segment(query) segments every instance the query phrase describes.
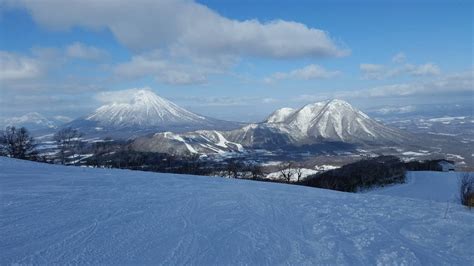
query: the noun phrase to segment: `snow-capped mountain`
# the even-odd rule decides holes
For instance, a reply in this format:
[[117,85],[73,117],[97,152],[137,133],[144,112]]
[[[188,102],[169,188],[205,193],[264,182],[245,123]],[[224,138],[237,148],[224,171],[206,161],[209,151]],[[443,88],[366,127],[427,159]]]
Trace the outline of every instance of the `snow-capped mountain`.
[[163,98],[148,90],[137,90],[131,95],[129,99],[121,99],[122,101],[109,104],[100,107],[90,114],[82,118],[73,121],[67,125],[76,128],[88,134],[94,133],[99,134],[107,134],[116,136],[131,137],[153,132],[166,131],[185,132],[200,129],[226,129],[239,127],[237,123],[219,120],[195,114]]
[[4,120],[3,125],[6,126],[25,127],[30,130],[34,130],[53,129],[57,128],[57,123],[36,112],[31,112],[24,115],[16,117],[12,117]]
[[365,114],[344,101],[338,99],[334,100],[309,104],[295,111],[290,112],[287,108],[277,113],[282,115],[275,120],[275,116],[270,116],[266,121],[267,126],[280,128],[281,131],[288,132],[296,142],[312,142],[316,139],[320,139],[332,141],[338,141],[352,143],[359,143],[398,142],[406,137],[405,133],[388,127],[370,118]]
[[280,123],[285,121],[288,117],[294,113],[295,113],[296,110],[292,108],[290,108],[284,107],[286,108],[282,108],[275,111],[264,121],[267,123]]
[[[137,139],[132,146],[138,150],[168,152],[179,142],[180,149],[193,153],[219,153],[229,151],[239,151],[236,147],[243,147],[239,149],[252,149],[256,148],[277,149],[287,146],[298,146],[329,142],[337,142],[361,145],[394,145],[412,142],[411,136],[406,132],[388,127],[372,119],[343,100],[332,100],[305,105],[299,109],[283,108],[274,112],[262,123],[247,125],[239,129],[217,132],[199,131],[176,135],[171,137],[165,133],[160,133],[153,136]],[[220,138],[210,138],[209,135],[219,134]]]
[[251,125],[242,128],[225,134],[234,142],[242,143],[245,146],[249,146],[267,148],[273,145],[282,145],[286,144],[297,145],[312,144],[325,141],[350,143],[359,144],[378,144],[399,143],[407,140],[407,133],[385,126],[369,117],[346,102],[341,100],[332,100],[305,105],[301,108],[296,110],[288,108],[283,108],[276,111],[267,118],[263,123]]
[[100,126],[121,128],[126,127],[139,127],[162,126],[168,124],[201,124],[207,122],[205,117],[197,115],[184,109],[169,101],[162,98],[150,91],[146,90],[138,90],[133,96],[128,103],[114,103],[102,106],[86,118],[86,120],[99,122]]
[[23,127],[29,130],[32,135],[36,137],[49,135],[55,132],[59,128],[66,123],[72,121],[69,117],[61,115],[51,117],[47,117],[37,112],[31,112],[24,115],[16,117],[11,117],[0,121],[0,127],[4,128],[8,126]]

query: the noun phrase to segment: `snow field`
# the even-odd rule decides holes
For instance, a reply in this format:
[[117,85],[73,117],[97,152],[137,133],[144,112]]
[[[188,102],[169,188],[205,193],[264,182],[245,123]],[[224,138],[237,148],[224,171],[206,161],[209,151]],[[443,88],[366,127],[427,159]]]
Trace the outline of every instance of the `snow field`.
[[0,264],[115,264],[216,265],[243,264],[258,265],[293,264],[349,264],[353,265],[382,264],[441,264],[472,265],[474,261],[473,245],[474,225],[474,213],[453,202],[445,216],[446,203],[411,198],[369,194],[352,194],[299,186],[230,179],[133,171],[55,166],[0,157],[0,236]]

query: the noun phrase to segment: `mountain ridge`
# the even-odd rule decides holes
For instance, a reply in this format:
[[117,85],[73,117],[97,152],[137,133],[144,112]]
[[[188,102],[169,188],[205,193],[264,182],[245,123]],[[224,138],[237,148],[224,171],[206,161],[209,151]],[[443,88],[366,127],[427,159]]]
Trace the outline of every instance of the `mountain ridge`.
[[172,150],[174,145],[178,146],[175,150],[187,150],[192,153],[217,153],[221,153],[229,151],[239,151],[234,148],[236,143],[247,149],[275,149],[287,146],[301,146],[327,142],[337,142],[361,145],[390,145],[399,144],[410,141],[409,133],[388,127],[372,119],[345,101],[335,99],[329,101],[319,102],[306,105],[298,109],[286,108],[278,109],[262,122],[247,125],[238,129],[218,132],[230,146],[217,145],[216,141],[207,137],[211,133],[204,131],[189,132],[179,135],[180,143],[169,143],[163,134],[158,133],[151,137],[138,138],[131,146],[140,151],[163,151],[162,147],[166,147],[166,152]]
[[49,118],[37,112],[30,112],[20,116],[11,117],[0,121],[2,127],[12,126],[19,127],[24,127],[36,135],[37,134],[49,133],[52,132],[65,123],[59,119],[53,118]]

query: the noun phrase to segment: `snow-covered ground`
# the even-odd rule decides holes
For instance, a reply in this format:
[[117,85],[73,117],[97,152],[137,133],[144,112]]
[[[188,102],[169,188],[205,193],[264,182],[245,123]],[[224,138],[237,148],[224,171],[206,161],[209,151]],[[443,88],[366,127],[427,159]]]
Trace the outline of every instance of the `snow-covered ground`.
[[367,193],[373,194],[394,196],[428,200],[447,203],[447,202],[454,203],[459,202],[459,198],[458,183],[461,172],[444,172],[422,171],[417,172],[408,172],[407,177],[407,182],[404,184],[389,186],[372,190]]
[[[0,157],[0,237],[0,264],[118,264],[122,265],[151,264],[188,264],[211,265],[246,264],[354,264],[358,265],[377,264],[430,264],[473,265],[474,212],[453,203],[446,214],[446,203],[412,198],[370,194],[354,194],[290,185],[207,177],[151,173],[133,171],[56,166],[16,160]],[[408,185],[415,186],[417,179]],[[443,190],[452,188],[444,186]]]
[[[292,174],[290,178],[290,181],[294,182],[298,181],[298,175],[297,171],[301,171],[301,175],[299,179],[302,180],[311,175],[318,173],[318,171],[313,169],[303,168],[292,168],[288,171],[292,172]],[[268,174],[264,177],[267,179],[276,180],[284,180],[284,179],[281,172],[280,171],[276,171]]]

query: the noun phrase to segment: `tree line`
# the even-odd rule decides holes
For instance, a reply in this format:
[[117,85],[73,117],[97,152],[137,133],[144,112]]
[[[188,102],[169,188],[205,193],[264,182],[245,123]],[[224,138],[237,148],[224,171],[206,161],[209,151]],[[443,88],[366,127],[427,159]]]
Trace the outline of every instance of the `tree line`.
[[[48,159],[38,153],[37,143],[28,130],[24,127],[18,128],[14,126],[8,126],[0,133],[0,155],[13,158],[37,161],[43,161],[47,163]],[[53,162],[63,164],[68,164],[75,161],[75,156],[80,150],[84,143],[81,138],[82,134],[76,129],[68,127],[60,130],[54,134],[53,139],[57,147],[57,152]]]
[[315,187],[335,190],[347,192],[356,192],[364,189],[396,183],[404,183],[406,176],[406,166],[398,157],[392,156],[380,156],[378,157],[365,159],[360,161],[345,165],[340,168],[331,170],[313,175],[301,182],[303,185]]

